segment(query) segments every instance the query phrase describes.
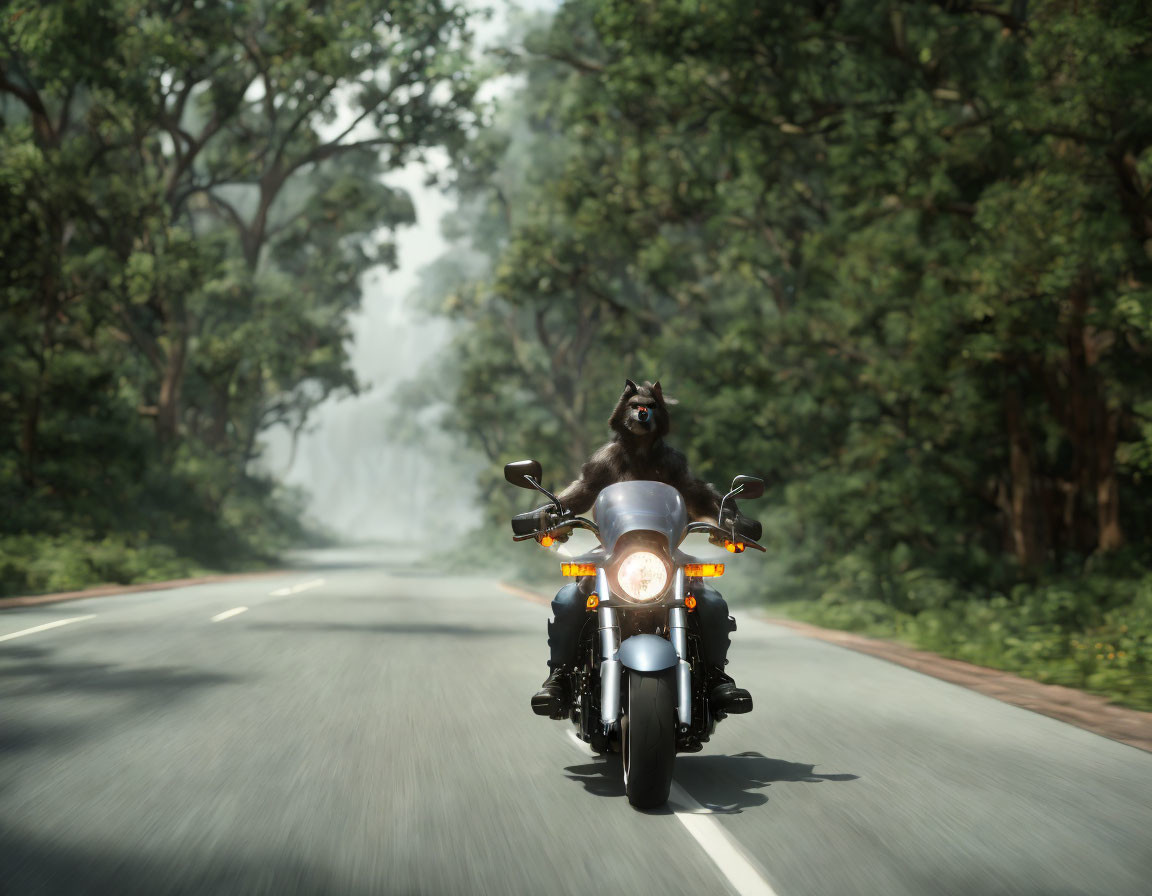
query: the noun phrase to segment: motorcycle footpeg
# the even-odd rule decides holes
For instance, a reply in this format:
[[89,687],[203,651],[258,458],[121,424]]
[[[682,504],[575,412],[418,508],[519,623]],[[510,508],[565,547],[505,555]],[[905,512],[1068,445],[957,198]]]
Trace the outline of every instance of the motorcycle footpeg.
[[683,730],[678,733],[676,749],[678,753],[696,753],[703,750],[703,745],[700,739],[692,735],[691,731]]
[[743,714],[753,711],[753,702],[751,696],[746,690],[734,687],[730,682],[721,685],[714,689],[711,695],[711,706],[713,714],[719,719],[731,714]]
[[546,694],[536,694],[531,699],[531,708],[536,715],[548,717],[555,720],[567,718],[568,710],[561,698]]
[[728,714],[742,714],[751,712],[753,708],[753,702],[751,696],[741,697],[730,700],[724,708],[724,712]]

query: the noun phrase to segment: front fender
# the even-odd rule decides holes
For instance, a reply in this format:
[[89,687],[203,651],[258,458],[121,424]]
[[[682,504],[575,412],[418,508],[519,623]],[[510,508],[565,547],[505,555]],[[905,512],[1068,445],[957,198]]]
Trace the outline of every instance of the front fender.
[[639,634],[628,638],[620,646],[616,657],[626,668],[639,672],[656,672],[675,667],[680,660],[671,642],[654,634]]

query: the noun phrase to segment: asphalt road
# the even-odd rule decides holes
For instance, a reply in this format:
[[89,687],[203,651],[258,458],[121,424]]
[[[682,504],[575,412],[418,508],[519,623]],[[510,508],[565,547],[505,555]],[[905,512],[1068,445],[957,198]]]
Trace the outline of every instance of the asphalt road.
[[505,592],[491,578],[446,576],[364,554],[331,554],[285,576],[0,611],[0,893],[409,894],[841,894],[1140,894],[1152,893],[1152,755],[875,659],[740,615],[730,670],[754,693],[756,711],[724,721],[702,753],[678,757],[673,803],[662,813],[637,813],[623,797],[618,761],[597,758],[568,736],[568,725],[532,716],[527,700],[544,675],[546,607]]

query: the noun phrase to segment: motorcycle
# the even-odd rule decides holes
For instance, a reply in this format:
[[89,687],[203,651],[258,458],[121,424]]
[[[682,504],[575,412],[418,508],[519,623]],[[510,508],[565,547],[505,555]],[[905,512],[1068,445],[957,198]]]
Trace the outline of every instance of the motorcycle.
[[[533,539],[545,546],[566,541],[576,528],[591,531],[601,543],[589,552],[562,563],[562,574],[578,579],[589,612],[581,633],[577,660],[568,675],[569,715],[579,737],[598,753],[621,753],[625,791],[631,805],[646,810],[665,804],[669,794],[677,752],[699,752],[724,714],[710,711],[694,590],[725,571],[722,563],[704,562],[682,551],[680,545],[690,533],[707,533],[709,540],[735,554],[750,548],[764,552],[766,548],[740,534],[734,517],[726,528],[705,522],[690,522],[683,496],[674,488],[658,481],[624,481],[604,487],[592,508],[595,521],[572,515],[542,484],[542,465],[530,459],[505,465],[505,479],[514,486],[542,492],[554,506],[544,514],[521,515],[512,520],[514,541]],[[718,521],[725,521],[724,506],[733,498],[754,499],[763,495],[764,481],[750,476],[737,476],[721,503]]]

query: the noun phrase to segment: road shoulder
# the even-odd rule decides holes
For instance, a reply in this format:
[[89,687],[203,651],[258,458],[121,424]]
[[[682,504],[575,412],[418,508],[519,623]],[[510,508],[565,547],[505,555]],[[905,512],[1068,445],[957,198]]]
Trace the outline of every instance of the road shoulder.
[[263,571],[229,574],[216,574],[173,580],[126,585],[112,584],[74,591],[35,595],[0,598],[0,610],[12,608],[28,607],[96,597],[175,589],[190,586],[270,577],[284,574],[285,570],[263,570]]
[[975,665],[897,643],[843,631],[826,629],[803,622],[757,613],[757,617],[765,622],[789,628],[799,634],[867,654],[936,678],[973,690],[1001,701],[1051,717],[1148,752],[1152,752],[1152,714],[1109,704],[1106,698],[1063,686],[1045,684],[1004,672]]

